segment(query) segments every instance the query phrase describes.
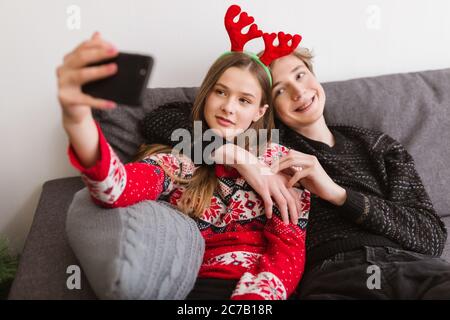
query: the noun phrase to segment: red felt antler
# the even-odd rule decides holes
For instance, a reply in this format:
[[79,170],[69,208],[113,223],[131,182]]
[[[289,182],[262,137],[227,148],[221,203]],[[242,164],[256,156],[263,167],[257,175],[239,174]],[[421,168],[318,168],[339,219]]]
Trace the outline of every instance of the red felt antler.
[[[254,22],[254,18],[250,16],[245,12],[241,13],[239,19],[236,23],[232,20],[241,12],[241,9],[238,5],[233,5],[228,8],[225,17],[225,26],[230,38],[231,44],[231,51],[243,51],[244,45],[249,41],[255,38],[259,37],[264,33],[260,30],[258,30],[257,24],[252,24]],[[249,31],[245,34],[241,33],[242,29],[251,24]]]
[[[264,33],[263,37],[265,45],[265,50],[263,54],[260,59],[265,65],[269,66],[271,62],[278,58],[288,55],[296,49],[300,42],[302,38],[300,35],[296,34],[293,36],[289,34],[285,34],[282,32],[278,32],[278,39],[279,43],[278,46],[274,46],[273,42],[277,36],[275,33]],[[292,39],[291,45],[287,44]]]

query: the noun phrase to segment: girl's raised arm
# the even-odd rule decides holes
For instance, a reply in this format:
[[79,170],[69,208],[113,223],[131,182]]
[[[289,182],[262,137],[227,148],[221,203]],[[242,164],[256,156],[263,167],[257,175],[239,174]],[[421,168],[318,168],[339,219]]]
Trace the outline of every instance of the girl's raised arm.
[[95,123],[92,116],[91,108],[104,109],[110,109],[115,107],[115,102],[97,99],[83,93],[81,89],[82,85],[88,82],[108,77],[117,72],[117,66],[113,63],[100,66],[86,67],[88,65],[109,58],[117,56],[118,52],[112,45],[102,39],[97,31],[90,40],[85,41],[78,46],[71,52],[64,56],[63,64],[58,67],[56,71],[58,82],[58,98],[62,111],[62,123],[70,142],[82,165],[86,167],[93,166],[99,157],[99,139]]

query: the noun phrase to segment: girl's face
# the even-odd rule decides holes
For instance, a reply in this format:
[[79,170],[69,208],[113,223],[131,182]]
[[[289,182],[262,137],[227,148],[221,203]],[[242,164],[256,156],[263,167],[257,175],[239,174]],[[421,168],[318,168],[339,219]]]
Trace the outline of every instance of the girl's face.
[[271,68],[273,79],[272,95],[276,112],[281,121],[295,130],[297,130],[312,124],[322,117],[325,104],[325,93],[322,87],[314,75],[308,69],[302,60],[293,55],[289,55],[276,60]]
[[205,119],[209,127],[214,130],[218,134],[227,139],[233,138],[248,129],[252,123],[260,119],[266,112],[268,105],[260,106],[262,97],[262,89],[256,77],[248,70],[235,67],[230,67],[220,77],[208,95],[205,102],[204,113]]

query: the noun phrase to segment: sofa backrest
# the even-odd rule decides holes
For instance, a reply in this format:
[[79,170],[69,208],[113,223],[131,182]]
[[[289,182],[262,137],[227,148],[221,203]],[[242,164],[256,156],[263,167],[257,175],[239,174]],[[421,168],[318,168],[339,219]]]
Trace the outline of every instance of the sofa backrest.
[[327,98],[325,114],[328,123],[336,123],[349,124],[379,130],[388,134],[403,144],[413,157],[418,171],[437,212],[442,216],[450,215],[450,69],[398,74],[325,83],[324,87]]
[[[438,213],[442,216],[450,216],[450,69],[388,75],[325,83],[323,84],[327,98],[325,109],[325,116],[329,124],[337,123],[354,125],[383,131],[402,143],[412,155],[419,173]],[[147,88],[141,107],[120,106],[112,111],[95,111],[94,116],[99,122],[108,140],[123,162],[127,162],[131,160],[140,144],[144,142],[140,126],[145,114],[164,104],[171,102],[193,102],[197,88]]]

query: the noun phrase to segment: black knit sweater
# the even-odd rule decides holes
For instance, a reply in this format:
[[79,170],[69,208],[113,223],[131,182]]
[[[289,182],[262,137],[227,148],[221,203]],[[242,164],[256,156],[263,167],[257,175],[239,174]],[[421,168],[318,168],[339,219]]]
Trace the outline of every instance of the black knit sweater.
[[408,250],[435,256],[441,255],[448,235],[444,224],[436,213],[418,174],[411,156],[401,144],[384,133],[357,127],[341,125],[329,126],[335,138],[334,147],[307,138],[280,124],[280,139],[282,144],[295,150],[316,156],[324,169],[333,180],[347,190],[347,199],[343,206],[339,207],[317,197],[312,198],[309,220],[307,242],[307,252],[310,263],[336,253],[351,250],[365,245],[372,246],[398,246]]
[[[332,255],[366,246],[393,246],[434,256],[441,256],[448,235],[444,224],[436,213],[418,174],[411,156],[401,144],[385,134],[372,130],[351,126],[340,125],[328,126],[335,137],[335,144],[332,148],[323,143],[309,139],[280,124],[280,143],[295,150],[316,156],[324,169],[333,180],[347,191],[347,200],[341,208],[312,195],[307,236],[307,267]],[[176,128],[167,121],[170,112],[177,112],[177,123],[180,124],[179,111],[170,110],[146,118],[144,126],[154,132],[165,131],[169,128]],[[171,137],[154,139],[155,135],[147,134],[148,143],[169,143]]]

